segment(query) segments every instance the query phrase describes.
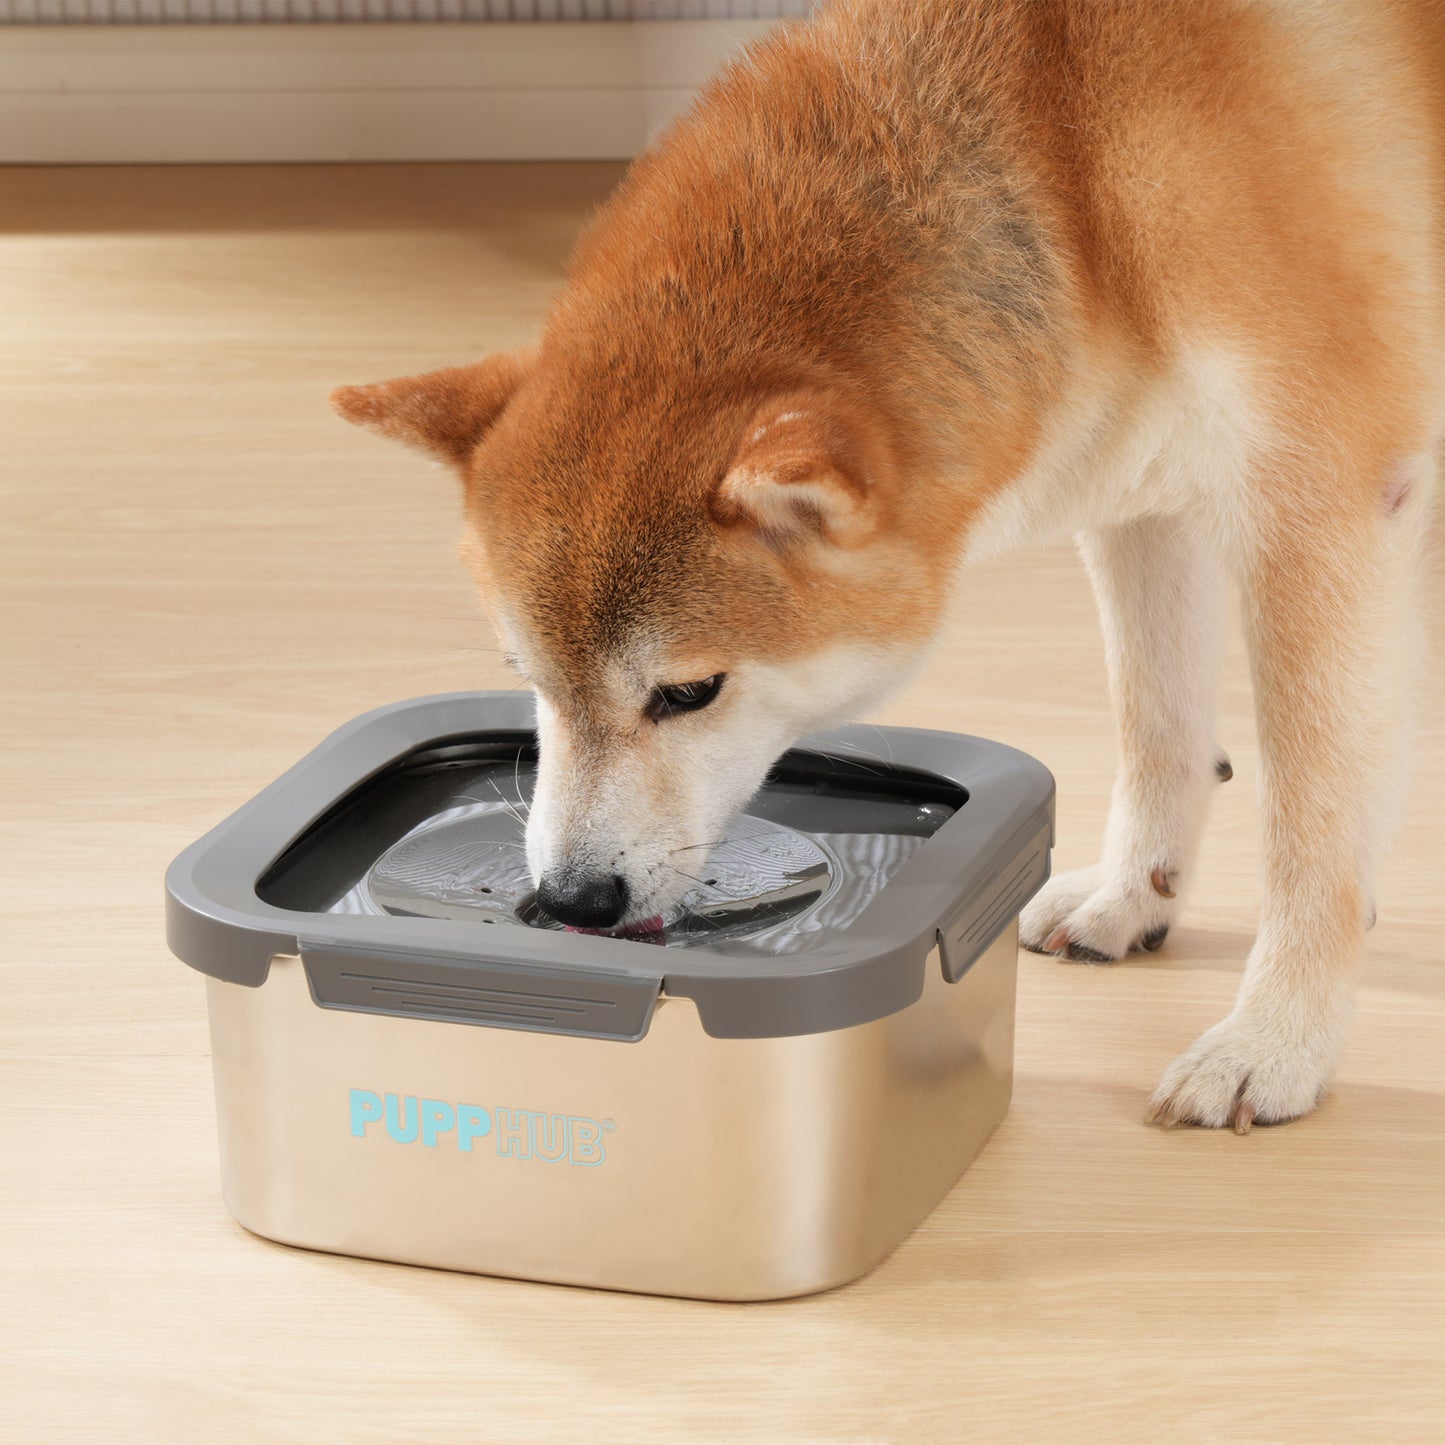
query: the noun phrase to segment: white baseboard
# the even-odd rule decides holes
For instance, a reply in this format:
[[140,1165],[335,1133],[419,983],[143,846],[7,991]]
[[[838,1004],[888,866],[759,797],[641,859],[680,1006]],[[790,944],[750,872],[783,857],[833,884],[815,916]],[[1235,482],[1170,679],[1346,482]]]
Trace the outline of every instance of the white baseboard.
[[730,53],[770,28],[767,21],[663,21],[639,23],[0,27],[0,163],[115,163],[621,159],[634,155]]

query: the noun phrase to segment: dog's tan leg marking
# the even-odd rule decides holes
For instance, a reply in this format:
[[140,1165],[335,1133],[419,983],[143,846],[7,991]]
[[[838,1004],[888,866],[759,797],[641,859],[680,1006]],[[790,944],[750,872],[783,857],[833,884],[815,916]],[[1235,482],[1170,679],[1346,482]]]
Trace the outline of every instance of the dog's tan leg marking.
[[1352,1011],[1353,985],[1369,920],[1371,876],[1398,785],[1408,717],[1408,678],[1419,655],[1410,599],[1424,521],[1421,499],[1410,498],[1402,514],[1301,507],[1279,521],[1245,570],[1244,615],[1252,659],[1263,769],[1261,802],[1266,868],[1266,906],[1235,1008],[1168,1068],[1150,1104],[1149,1119],[1167,1125],[1186,1122],[1247,1132],[1253,1122],[1281,1122],[1312,1110],[1328,1086],[1345,1043]]
[[1091,534],[1080,542],[1099,603],[1122,755],[1100,864],[1055,877],[1026,909],[1021,922],[1024,946],[1084,961],[1105,962],[1162,944],[1195,853],[1209,798],[1220,777],[1213,725],[1224,616],[1223,570],[1210,550],[1180,519],[1152,517]]

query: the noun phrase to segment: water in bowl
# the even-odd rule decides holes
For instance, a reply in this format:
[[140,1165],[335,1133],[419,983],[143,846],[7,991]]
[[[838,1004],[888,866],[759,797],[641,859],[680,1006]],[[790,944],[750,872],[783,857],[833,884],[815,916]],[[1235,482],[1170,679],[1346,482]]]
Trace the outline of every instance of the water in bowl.
[[[650,943],[739,954],[787,955],[810,949],[839,935],[966,799],[960,789],[929,776],[798,752],[789,755],[716,845],[680,848],[668,863],[686,886],[658,932],[639,936]],[[535,779],[535,762],[523,753],[500,758],[497,750],[451,745],[409,759],[364,784],[289,848],[258,886],[262,896],[281,906],[339,913],[383,914],[473,922],[480,926],[560,928],[537,905],[524,847],[525,823]]]

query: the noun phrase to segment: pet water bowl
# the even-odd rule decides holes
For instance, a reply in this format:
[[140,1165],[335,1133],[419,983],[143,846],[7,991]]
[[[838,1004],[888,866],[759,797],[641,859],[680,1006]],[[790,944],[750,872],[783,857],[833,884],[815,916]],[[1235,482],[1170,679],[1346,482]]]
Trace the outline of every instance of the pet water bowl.
[[1011,1091],[1018,911],[1048,876],[1054,782],[1041,763],[999,744],[940,732],[859,726],[817,735],[787,754],[721,844],[685,855],[692,891],[660,936],[613,938],[559,931],[536,911],[521,844],[536,755],[531,697],[480,692],[404,702],[355,719],[176,860],[167,874],[169,945],[207,978],[224,1195],[233,1215],[251,1231],[291,1245],[529,1279],[715,1299],[774,1298],[813,1292],[854,1278],[888,1255],[952,1187],[1004,1114]]

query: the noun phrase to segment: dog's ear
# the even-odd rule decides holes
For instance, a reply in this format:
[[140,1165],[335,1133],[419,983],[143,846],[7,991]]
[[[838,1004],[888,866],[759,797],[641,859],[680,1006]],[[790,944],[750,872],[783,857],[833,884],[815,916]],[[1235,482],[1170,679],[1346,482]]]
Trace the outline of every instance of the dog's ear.
[[760,408],[748,423],[737,451],[714,497],[714,515],[725,526],[751,525],[764,542],[780,552],[820,541],[845,549],[861,546],[876,532],[881,519],[880,474],[885,463],[875,439],[837,398],[810,393],[777,398]]
[[473,365],[450,368],[373,384],[341,387],[331,394],[331,403],[342,418],[408,444],[422,448],[445,461],[461,466],[504,410],[529,367],[534,353],[526,349],[494,354]]

